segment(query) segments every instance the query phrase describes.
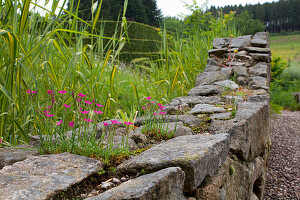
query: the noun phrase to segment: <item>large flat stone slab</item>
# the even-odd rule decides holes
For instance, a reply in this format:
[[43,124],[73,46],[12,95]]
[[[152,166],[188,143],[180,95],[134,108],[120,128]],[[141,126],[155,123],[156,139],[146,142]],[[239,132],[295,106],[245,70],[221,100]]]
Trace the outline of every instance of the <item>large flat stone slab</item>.
[[38,149],[31,147],[27,145],[19,145],[19,146],[7,148],[0,149],[0,168],[1,170],[4,166],[11,165],[16,162],[22,161],[29,157],[29,156],[38,155]]
[[87,198],[87,200],[140,200],[149,200],[153,199],[170,200],[185,200],[185,197],[183,196],[184,172],[178,167],[171,167],[169,168],[163,169],[154,173],[149,174],[141,176],[135,179],[132,179],[116,187],[101,194],[91,198]]
[[236,38],[233,38],[231,42],[231,48],[243,48],[250,45],[251,43],[251,35],[248,35],[244,36],[240,36]]
[[226,111],[223,107],[211,105],[209,104],[198,104],[188,113],[192,114],[209,113],[217,113],[226,112]]
[[32,156],[23,161],[17,162],[0,170],[0,199],[14,200],[18,199],[31,200],[36,200],[49,199],[62,191],[67,189],[73,185],[80,182],[89,176],[97,172],[101,169],[101,162],[93,159],[68,153],[64,153],[60,154],[37,156]]
[[191,191],[199,186],[207,175],[213,175],[219,167],[225,160],[228,155],[229,149],[229,138],[228,134],[222,133],[223,134],[209,135],[193,135],[177,137],[166,142],[153,147],[139,155],[134,157],[118,166],[119,171],[127,173],[139,173],[142,169],[147,172],[151,172],[166,168],[179,166],[184,171],[186,176],[184,190],[187,191]]
[[[196,116],[190,115],[169,115],[165,116],[165,122],[170,122],[168,123],[177,122],[182,122],[182,123],[187,125],[191,127],[199,126],[199,125],[202,121],[198,118]],[[142,117],[136,119],[135,124],[137,126],[142,126],[145,121],[146,120]],[[155,119],[151,120],[154,121],[154,120]]]
[[200,85],[196,87],[191,89],[188,94],[188,96],[206,96],[219,94],[222,90],[220,86],[216,85]]
[[250,84],[251,88],[256,89],[268,89],[267,80],[267,78],[259,76],[253,76],[255,77],[250,77],[249,86]]
[[172,106],[177,106],[183,104],[187,104],[191,106],[198,104],[202,104],[200,103],[206,104],[210,103],[214,104],[218,104],[222,102],[220,97],[218,96],[184,96],[182,97],[178,97],[173,99],[170,104]]
[[249,55],[255,59],[256,61],[261,62],[267,62],[267,63],[271,61],[271,58],[269,54],[257,53],[250,53]]
[[196,83],[195,86],[202,85],[210,85],[214,83],[214,82],[221,81],[225,80],[230,79],[232,72],[231,70],[220,70],[222,71],[218,71],[212,72],[214,71],[208,72],[204,72],[198,75],[196,79]]
[[260,62],[258,63],[252,67],[249,68],[249,72],[251,76],[259,76],[266,77],[267,79],[268,67],[267,63],[263,62]]

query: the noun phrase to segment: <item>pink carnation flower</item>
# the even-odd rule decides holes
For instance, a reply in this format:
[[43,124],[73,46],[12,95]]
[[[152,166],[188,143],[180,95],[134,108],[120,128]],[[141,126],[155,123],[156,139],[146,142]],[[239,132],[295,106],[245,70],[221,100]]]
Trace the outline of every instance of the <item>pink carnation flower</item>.
[[94,121],[93,120],[93,119],[83,119],[88,122]]
[[78,93],[80,94],[76,94],[81,97],[85,97],[87,96],[81,93]]
[[64,94],[68,91],[62,90],[64,91],[57,91],[61,94]]
[[69,126],[74,127],[74,121],[70,122],[69,121]]

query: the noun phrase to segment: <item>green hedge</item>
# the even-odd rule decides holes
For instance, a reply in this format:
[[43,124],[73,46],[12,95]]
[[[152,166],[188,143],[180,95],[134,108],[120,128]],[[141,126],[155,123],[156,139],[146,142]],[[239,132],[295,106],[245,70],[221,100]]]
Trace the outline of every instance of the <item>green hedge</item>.
[[[135,58],[148,56],[157,58],[158,57],[161,46],[162,39],[159,33],[159,29],[151,26],[131,21],[127,21],[127,27],[128,41],[122,50],[120,55],[120,59],[124,61],[129,61]],[[104,29],[103,36],[108,37],[113,37],[115,34],[117,39],[120,35],[121,29],[121,22],[111,21],[102,21],[96,24],[96,28],[98,31],[93,32],[100,35],[100,30]],[[90,43],[91,38],[84,38],[84,44]],[[109,41],[104,39],[104,46]],[[86,30],[89,32],[92,32],[90,27]]]

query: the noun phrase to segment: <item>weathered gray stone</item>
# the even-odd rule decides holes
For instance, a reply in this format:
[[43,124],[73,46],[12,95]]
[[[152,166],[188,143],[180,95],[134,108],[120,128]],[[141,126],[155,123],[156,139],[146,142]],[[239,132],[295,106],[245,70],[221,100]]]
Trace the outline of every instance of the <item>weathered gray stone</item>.
[[267,40],[268,38],[268,33],[266,32],[257,32],[253,37],[253,39],[262,39]]
[[73,185],[80,182],[89,176],[97,172],[101,169],[101,162],[93,159],[82,156],[74,155],[67,153],[39,156],[32,156],[23,161],[17,162],[10,166],[7,166],[0,170],[0,199],[14,200],[17,199],[24,199],[36,200],[49,199],[62,191],[67,189]]
[[214,55],[218,57],[222,56],[226,51],[227,53],[227,48],[223,48],[219,49],[213,49],[209,50],[208,54],[211,56],[212,55]]
[[240,85],[244,85],[242,86],[247,85],[248,85],[248,78],[242,77],[244,76],[240,76],[238,77],[237,78],[237,84]]
[[228,149],[229,139],[228,135],[223,133],[224,134],[210,135],[208,136],[200,135],[182,136],[169,140],[165,143],[154,146],[141,154],[132,158],[132,159],[126,161],[117,167],[119,171],[127,173],[136,173],[143,169],[147,172],[155,171],[172,166],[179,166],[185,173],[186,177],[184,190],[188,193],[199,186],[207,175],[213,175],[218,168],[225,160],[228,155]]
[[[231,200],[235,199],[237,200],[244,199],[248,199],[250,200],[253,195],[259,200],[263,200],[263,196],[264,186],[261,190],[257,190],[257,185],[253,183],[257,180],[260,180],[256,182],[264,182],[265,178],[264,161],[262,158],[258,157],[253,162],[249,163],[242,163],[236,160],[228,158],[226,160],[219,169],[215,176],[211,177],[207,177],[203,186],[198,188],[194,191],[195,197],[199,200]],[[253,193],[255,187],[256,194]]]
[[271,49],[270,48],[266,48],[252,47],[245,47],[245,51],[246,50],[252,53],[265,53],[269,54],[271,51]]
[[246,78],[250,77],[249,76],[248,72],[247,71],[246,67],[240,66],[234,66],[233,68],[233,72],[238,76],[242,76]]
[[215,113],[226,112],[226,111],[223,107],[211,105],[209,104],[198,104],[188,113],[192,114],[209,113]]
[[211,116],[209,117],[212,119],[223,120],[227,120],[231,118],[231,112],[227,112],[225,113],[218,113]]
[[220,38],[216,37],[213,41],[213,48],[218,49],[225,47],[227,47],[229,43],[228,38]]
[[191,106],[193,106],[197,104],[202,104],[200,103],[207,104],[209,103],[214,104],[218,104],[222,103],[222,102],[219,96],[188,96],[184,96],[182,97],[178,97],[173,99],[170,104],[172,106],[177,106],[181,104],[185,103]]
[[22,161],[29,157],[30,156],[38,155],[38,149],[27,145],[20,145],[18,146],[6,148],[0,148],[0,168],[1,170],[4,166],[11,165],[16,162]]
[[259,89],[257,90],[251,90],[251,94],[255,96],[256,95],[264,95],[269,93],[264,89]]
[[220,63],[216,58],[208,58],[207,61],[207,65],[219,66],[219,62]]
[[120,185],[97,196],[86,199],[89,200],[121,200],[119,199],[126,200],[148,200],[152,199],[171,200],[185,200],[185,197],[183,196],[184,172],[178,167],[171,167],[169,168],[160,170],[154,173],[141,176],[135,179],[132,179]]
[[222,90],[220,89],[222,88],[216,85],[200,85],[196,87],[191,89],[188,94],[188,96],[206,96],[219,94]]
[[248,52],[246,51],[240,51],[235,55],[238,56],[247,56],[248,54]]
[[236,67],[240,67],[245,66],[245,63],[244,62],[240,62],[234,61],[236,62],[227,62],[228,67],[230,65],[233,67],[238,66]]
[[237,105],[239,101],[240,102],[244,101],[243,100],[243,97],[242,96],[226,95],[227,96],[223,96],[222,99],[225,103],[228,103],[233,105]]
[[267,79],[265,77],[257,76],[253,76],[255,77],[250,77],[249,84],[251,88],[256,89],[268,89],[267,86]]
[[253,37],[252,42],[251,40],[251,45],[257,47],[267,47],[268,45],[268,34],[265,32],[260,32],[256,33]]
[[251,35],[247,35],[245,36],[240,36],[236,38],[233,38],[231,42],[231,48],[243,48],[247,46],[250,46],[251,42]]
[[237,155],[240,159],[245,160],[253,160],[256,156],[261,155],[265,148],[267,143],[270,136],[269,119],[269,109],[268,102],[243,102],[238,104],[238,108],[234,119],[225,121],[219,120],[213,120],[208,130],[212,133],[216,133],[229,132],[231,139],[230,148],[233,153]]
[[249,68],[249,72],[251,76],[262,76],[267,78],[268,68],[268,67],[267,63],[263,62],[260,62],[258,63],[252,67]]
[[218,71],[222,68],[216,65],[206,65],[204,72]]
[[196,83],[195,86],[202,85],[209,85],[215,82],[229,79],[232,73],[233,72],[229,69],[225,70],[222,69],[221,71],[209,72],[205,72],[198,75],[196,79]]
[[261,62],[270,62],[271,60],[271,58],[269,54],[255,53],[250,53],[249,55],[255,59],[256,61]]
[[222,81],[219,81],[214,83],[214,84],[223,88],[223,90],[226,89],[235,90],[239,88],[239,86],[234,82],[230,80],[226,80]]
[[263,48],[267,46],[267,41],[263,39],[252,39],[251,41],[251,45],[255,47],[263,47]]
[[[183,123],[191,127],[199,126],[199,125],[202,121],[198,118],[192,115],[167,115],[165,121],[168,122],[174,122],[178,121]],[[137,118],[136,122],[135,123],[136,126],[141,126],[144,122],[144,118]]]
[[[183,122],[179,121],[180,122],[175,122],[161,123],[157,124],[157,127],[160,127],[158,128],[164,131],[167,131],[168,134],[174,134],[174,137],[189,135],[194,135],[194,133],[191,128],[184,126]],[[143,128],[143,126],[138,129],[140,130],[144,129]]]
[[257,95],[249,96],[248,99],[249,102],[261,102],[268,101],[270,100],[270,96],[267,94],[263,95]]

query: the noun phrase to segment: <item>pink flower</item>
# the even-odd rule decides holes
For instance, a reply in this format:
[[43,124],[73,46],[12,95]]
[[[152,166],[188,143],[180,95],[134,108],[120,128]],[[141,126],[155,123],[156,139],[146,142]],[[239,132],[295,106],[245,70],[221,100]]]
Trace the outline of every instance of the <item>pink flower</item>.
[[0,144],[1,144],[3,140],[0,138]]
[[104,126],[108,126],[110,124],[103,122]]
[[69,126],[74,127],[74,121],[70,122],[69,121]]
[[151,95],[150,97],[146,97],[146,99],[150,100],[151,99]]
[[146,107],[142,107],[142,109],[146,109]]
[[130,122],[124,122],[125,125],[132,125],[134,123]]
[[29,90],[28,89],[26,93],[31,94],[31,91]]
[[91,111],[79,111],[83,114],[87,114]]
[[163,105],[159,103],[156,105],[161,106]]
[[45,114],[46,116],[50,118],[54,116],[53,114]]
[[157,102],[151,101],[149,101],[153,104],[155,104]]
[[89,101],[85,100],[85,103],[90,105],[93,104]]
[[116,120],[111,120],[112,124],[121,124],[123,122],[119,122]]
[[46,111],[48,110],[42,112],[46,113],[44,114],[50,113],[50,111]]
[[57,125],[61,125],[62,124],[62,120],[56,123]]
[[62,90],[64,91],[57,91],[61,94],[64,94],[68,91]]
[[97,103],[96,105],[99,107],[103,107],[103,105]]
[[80,94],[76,94],[81,97],[85,97],[87,96],[81,93],[78,93]]
[[50,106],[44,108],[49,109],[52,107]]
[[165,115],[167,113],[165,112],[160,112],[161,115]]
[[104,114],[102,113],[104,112],[95,110],[94,109],[95,113],[100,114]]
[[88,122],[94,121],[93,120],[93,119],[83,119]]
[[71,105],[64,104],[63,106],[67,108],[71,107]]
[[155,116],[158,114],[155,112],[152,114]]
[[31,91],[33,95],[34,94],[38,92],[37,91]]
[[82,100],[79,98],[77,98],[78,103],[80,101]]
[[53,90],[47,90],[48,95],[49,94],[52,94],[53,92]]

